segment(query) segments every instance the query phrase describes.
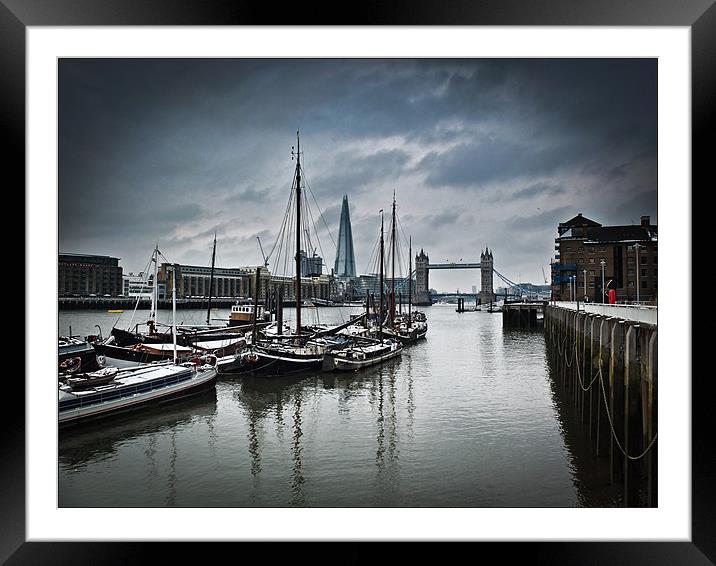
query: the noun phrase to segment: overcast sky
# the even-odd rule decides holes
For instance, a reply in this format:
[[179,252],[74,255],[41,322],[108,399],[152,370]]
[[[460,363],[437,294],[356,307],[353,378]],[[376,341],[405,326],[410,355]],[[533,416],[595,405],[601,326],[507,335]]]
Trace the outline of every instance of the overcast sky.
[[[103,254],[120,257],[125,273],[145,268],[156,240],[169,261],[209,266],[213,233],[217,232],[217,266],[226,267],[262,264],[256,236],[260,235],[266,252],[274,243],[287,204],[295,163],[290,158],[296,130],[300,129],[306,177],[335,240],[343,194],[349,197],[357,270],[364,274],[379,227],[379,208],[388,209],[395,189],[401,226],[418,250],[423,246],[432,261],[479,261],[480,248],[491,247],[496,269],[515,281],[541,283],[553,254],[557,223],[580,213],[606,225],[638,223],[642,214],[657,222],[657,65],[654,59],[526,59],[392,60],[294,59],[62,59],[59,68],[59,252]],[[431,287],[447,291],[479,284],[479,271],[431,271]],[[320,241],[329,270],[335,260],[335,247],[322,221],[317,224]]]

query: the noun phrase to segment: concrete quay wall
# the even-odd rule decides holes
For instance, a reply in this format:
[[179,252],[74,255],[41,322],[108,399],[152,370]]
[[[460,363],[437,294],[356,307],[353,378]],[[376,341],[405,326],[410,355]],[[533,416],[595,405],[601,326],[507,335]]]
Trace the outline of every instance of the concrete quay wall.
[[545,340],[553,378],[563,390],[598,457],[608,459],[610,468],[610,480],[623,486],[624,505],[628,507],[657,507],[658,394],[657,363],[658,333],[656,325],[551,305],[545,307],[544,324]]

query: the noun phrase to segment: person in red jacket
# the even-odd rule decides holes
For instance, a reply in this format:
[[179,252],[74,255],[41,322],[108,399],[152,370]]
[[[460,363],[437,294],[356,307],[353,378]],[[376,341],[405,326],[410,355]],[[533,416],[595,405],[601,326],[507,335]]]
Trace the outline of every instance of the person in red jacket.
[[616,291],[612,286],[612,280],[610,280],[607,285],[608,293],[608,303],[611,304],[616,304],[617,300],[617,296]]

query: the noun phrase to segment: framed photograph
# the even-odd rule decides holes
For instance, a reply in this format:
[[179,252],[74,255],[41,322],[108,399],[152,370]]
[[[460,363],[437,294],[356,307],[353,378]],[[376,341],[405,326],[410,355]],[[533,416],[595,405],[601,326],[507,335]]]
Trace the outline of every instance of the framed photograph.
[[[8,157],[26,194],[25,381],[7,379],[7,396],[24,399],[24,410],[6,427],[0,557],[9,564],[123,562],[205,555],[202,545],[150,545],[144,542],[405,541],[490,542],[512,560],[706,565],[716,560],[710,403],[705,384],[691,378],[691,187],[693,175],[706,172],[716,12],[711,2],[574,5],[560,2],[430,5],[360,10],[356,22],[290,22],[231,3],[146,4],[1,1],[0,12],[6,132],[13,138]],[[59,337],[59,403],[47,383],[55,362]],[[681,268],[675,291],[670,275],[674,257]]]

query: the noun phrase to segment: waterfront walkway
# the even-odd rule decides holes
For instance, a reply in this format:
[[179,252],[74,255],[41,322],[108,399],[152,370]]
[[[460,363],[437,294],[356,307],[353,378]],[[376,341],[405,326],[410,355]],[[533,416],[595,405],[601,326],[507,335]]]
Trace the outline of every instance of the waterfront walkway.
[[572,310],[578,310],[588,313],[618,318],[631,321],[657,325],[657,306],[618,304],[591,303],[563,301],[557,301],[549,304]]

